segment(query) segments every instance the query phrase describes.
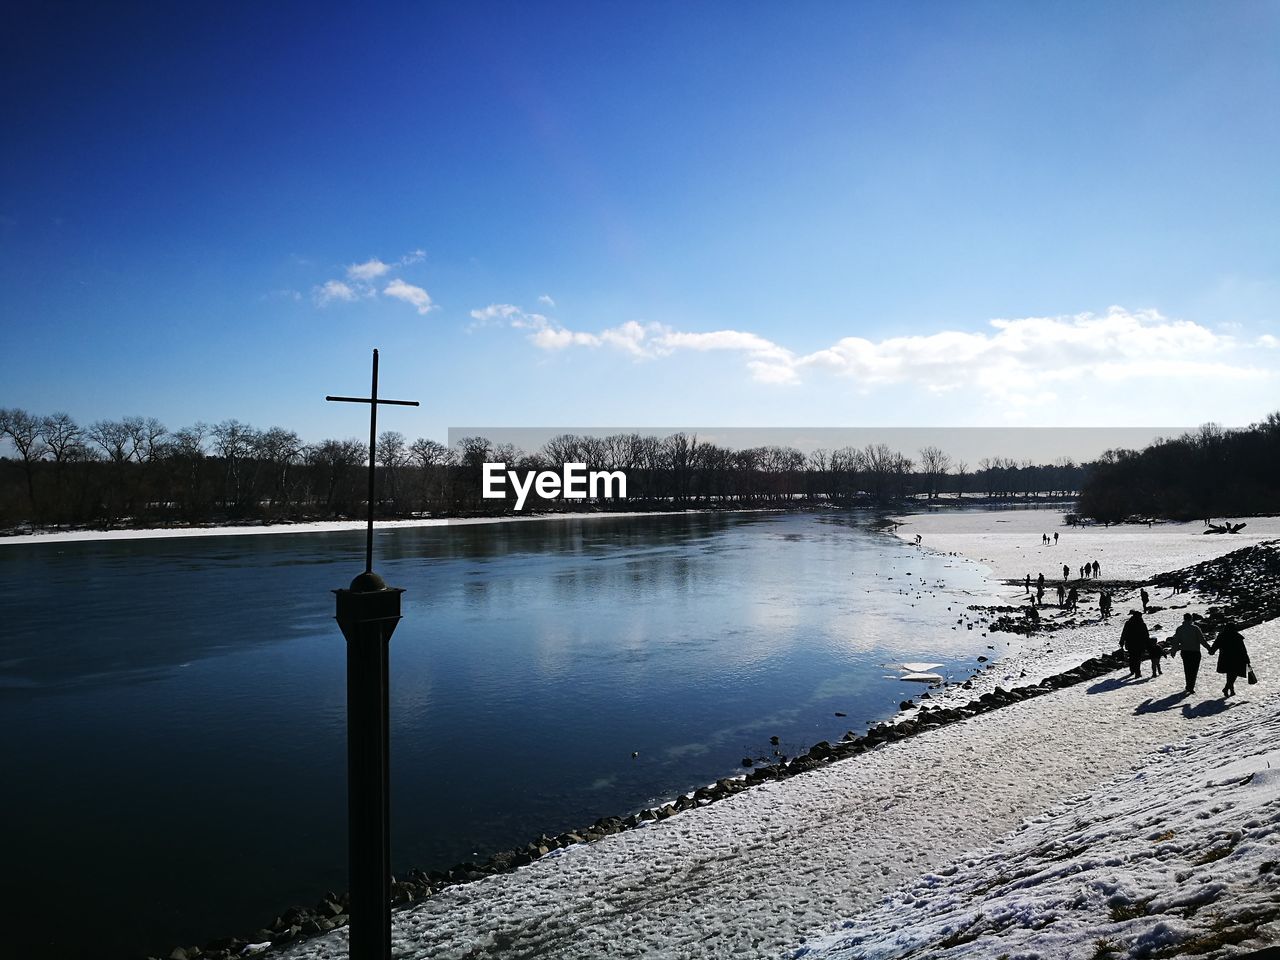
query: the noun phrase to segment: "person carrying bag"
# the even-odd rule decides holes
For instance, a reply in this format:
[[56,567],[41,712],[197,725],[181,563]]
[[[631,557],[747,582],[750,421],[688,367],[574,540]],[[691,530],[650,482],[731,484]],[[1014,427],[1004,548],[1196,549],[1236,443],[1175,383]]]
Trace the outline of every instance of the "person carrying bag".
[[1235,695],[1234,681],[1241,676],[1247,677],[1247,682],[1254,685],[1257,681],[1256,675],[1253,671],[1243,636],[1235,626],[1229,622],[1222,627],[1208,652],[1218,654],[1217,672],[1225,675],[1226,681],[1223,690],[1223,698]]

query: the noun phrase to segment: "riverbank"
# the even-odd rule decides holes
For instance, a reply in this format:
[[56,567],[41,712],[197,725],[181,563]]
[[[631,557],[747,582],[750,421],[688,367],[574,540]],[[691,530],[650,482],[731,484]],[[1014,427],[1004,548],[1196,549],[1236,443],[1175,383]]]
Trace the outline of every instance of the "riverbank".
[[[556,846],[519,870],[440,890],[425,901],[395,915],[397,943],[405,957],[638,955],[683,956],[718,954],[773,956],[866,907],[901,883],[941,867],[965,851],[989,844],[1066,797],[1105,782],[1149,758],[1152,750],[1193,733],[1211,734],[1224,713],[1210,694],[1179,700],[1176,661],[1164,678],[1127,684],[1115,678],[1042,691],[1036,698],[952,722],[899,742],[877,738],[864,753],[778,782],[770,780],[712,803],[705,792],[687,798],[679,815],[643,824],[593,843]],[[1036,682],[1062,665],[1114,649],[1120,621],[1085,621],[1025,639],[990,633],[992,655],[964,685],[928,691],[931,709]],[[1247,632],[1260,674],[1280,677],[1275,620]],[[291,959],[345,956],[345,932],[340,929],[284,950]],[[1208,612],[1211,598],[1179,594],[1179,609],[1156,615],[1172,622],[1183,610]],[[1241,543],[1235,538],[1210,536],[1196,542],[1204,560]],[[1230,706],[1276,703],[1265,684],[1248,689]],[[981,610],[960,615],[956,627],[982,629]],[[1079,538],[1074,546],[1098,554],[1108,545]],[[919,715],[915,706],[900,715],[905,721]]]
[[964,856],[899,888],[873,909],[844,921],[838,933],[817,937],[789,955],[808,960],[987,960],[993,956],[1094,960],[1185,957],[1228,958],[1280,941],[1280,746],[1280,714],[1271,698],[1223,710],[1220,722],[1160,750],[1145,765],[1096,789],[1070,796],[1014,834]]
[[[304,521],[289,523],[240,524],[185,527],[51,530],[0,536],[0,546],[11,544],[42,544],[99,541],[110,541],[346,532],[364,531],[368,525],[366,520],[340,520],[336,521]],[[481,525],[485,524],[561,520],[628,518],[648,516],[666,516],[689,513],[730,512],[758,512],[749,510],[720,511],[716,510],[670,510],[666,511],[534,513],[518,515],[455,518],[377,519],[375,529],[378,533],[401,529]]]

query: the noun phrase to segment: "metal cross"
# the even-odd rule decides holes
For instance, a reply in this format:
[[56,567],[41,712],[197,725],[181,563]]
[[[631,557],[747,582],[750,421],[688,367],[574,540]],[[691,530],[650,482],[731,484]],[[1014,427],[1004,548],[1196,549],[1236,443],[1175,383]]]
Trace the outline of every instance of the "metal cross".
[[370,404],[370,428],[369,453],[367,534],[366,549],[366,573],[372,573],[373,543],[373,526],[375,491],[377,409],[379,404],[413,406],[419,406],[419,401],[389,400],[378,398],[378,375],[379,357],[378,350],[374,348],[372,363],[372,380],[371,397],[365,398],[338,396],[326,396],[326,401],[366,403]]

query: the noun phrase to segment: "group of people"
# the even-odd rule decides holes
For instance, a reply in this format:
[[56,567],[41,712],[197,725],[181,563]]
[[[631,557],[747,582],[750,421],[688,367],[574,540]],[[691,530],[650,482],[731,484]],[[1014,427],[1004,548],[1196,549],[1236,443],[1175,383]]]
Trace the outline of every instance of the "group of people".
[[1047,545],[1051,542],[1055,545],[1057,544],[1059,537],[1058,532],[1055,532],[1052,537],[1052,542],[1048,534],[1042,534],[1042,545]]
[[[1171,653],[1181,656],[1184,670],[1186,693],[1194,693],[1202,659],[1202,650],[1218,655],[1217,672],[1226,676],[1222,693],[1224,698],[1235,694],[1235,681],[1251,673],[1251,664],[1243,636],[1233,624],[1223,624],[1211,645],[1197,623],[1198,616],[1187,612],[1173,636]],[[1160,675],[1164,649],[1154,641],[1140,611],[1132,610],[1122,629],[1120,643],[1128,657],[1131,679],[1141,678],[1143,660],[1150,660],[1153,676]]]
[[[1100,564],[1097,560],[1083,564],[1079,568],[1079,579],[1096,578],[1100,578]],[[1063,579],[1066,580],[1070,579],[1070,567],[1064,563],[1063,568]]]
[[[1066,568],[1064,566],[1064,580],[1056,586],[1058,607],[1064,609],[1077,610],[1079,602],[1079,589],[1075,586],[1067,586]],[[1027,574],[1024,581],[1024,592],[1035,597],[1035,603],[1033,608],[1043,606],[1046,589],[1046,580],[1043,573],[1039,573],[1035,583],[1035,589],[1033,593],[1031,576]],[[1105,590],[1100,592],[1099,601],[1100,612],[1104,618],[1111,615],[1112,594]],[[1098,564],[1091,565],[1096,569]]]

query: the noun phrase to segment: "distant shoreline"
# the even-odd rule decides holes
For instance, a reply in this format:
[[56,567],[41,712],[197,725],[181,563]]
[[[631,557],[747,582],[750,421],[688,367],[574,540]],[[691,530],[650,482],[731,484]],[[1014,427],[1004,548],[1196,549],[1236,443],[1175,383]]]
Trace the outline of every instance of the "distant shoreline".
[[[825,510],[873,510],[885,515],[881,526],[891,526],[891,517],[904,513],[913,515],[931,508],[944,507],[960,509],[1027,508],[1050,508],[1074,501],[1060,498],[997,499],[946,495],[933,500],[899,501],[882,505],[801,501],[788,505],[758,506],[704,506],[679,509],[611,511],[540,512],[464,517],[429,517],[376,519],[377,530],[551,520],[566,520],[717,513],[750,513]],[[365,529],[366,521],[362,519],[339,520],[253,521],[186,526],[97,528],[90,527],[37,529],[20,532],[0,529],[0,547],[9,544],[57,543],[200,537],[345,532]]]
[[[349,532],[365,530],[366,520],[335,520],[211,525],[206,527],[173,527],[55,530],[5,535],[0,535],[0,547],[10,544],[33,544],[264,535]],[[374,529],[381,531],[415,528],[465,526],[500,523],[565,520],[627,518],[689,514],[780,512],[783,508],[701,508],[678,510],[598,512],[559,512],[477,517],[396,519],[376,520]]]

